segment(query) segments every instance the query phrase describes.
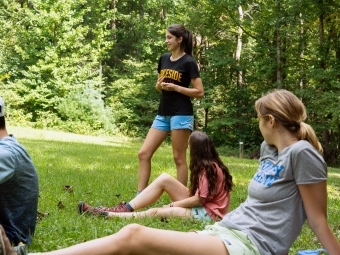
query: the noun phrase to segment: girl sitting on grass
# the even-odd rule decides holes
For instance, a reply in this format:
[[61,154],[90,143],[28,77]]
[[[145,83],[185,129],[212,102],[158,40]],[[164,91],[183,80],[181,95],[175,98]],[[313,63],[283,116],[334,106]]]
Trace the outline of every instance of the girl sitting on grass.
[[[87,213],[95,215],[104,215],[110,218],[117,217],[122,217],[127,218],[134,217],[138,218],[155,216],[162,217],[168,217],[172,216],[181,217],[194,218],[198,220],[215,221],[222,219],[229,211],[230,199],[230,193],[233,185],[231,176],[228,169],[222,162],[210,137],[205,133],[198,131],[193,131],[189,138],[190,160],[190,185],[189,189],[176,179],[168,174],[163,173],[156,179],[136,197],[128,203],[122,202],[115,206],[110,208],[106,207],[93,207],[83,202],[78,202],[78,208],[80,213]],[[164,191],[170,196],[172,202],[160,208],[154,208],[143,211],[136,212],[134,211],[154,203],[160,198]]]

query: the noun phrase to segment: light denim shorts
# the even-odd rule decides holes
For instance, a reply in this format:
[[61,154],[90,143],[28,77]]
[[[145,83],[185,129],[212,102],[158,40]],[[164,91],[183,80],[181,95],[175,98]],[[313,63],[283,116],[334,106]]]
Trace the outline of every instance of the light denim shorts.
[[193,130],[193,124],[194,118],[192,115],[184,116],[180,115],[172,116],[163,116],[157,115],[155,118],[151,127],[160,130],[165,131],[169,131],[179,129],[188,129]]
[[244,233],[238,230],[227,228],[220,225],[217,221],[214,225],[207,225],[204,230],[200,231],[195,231],[199,234],[211,235],[219,237],[226,247],[230,255],[261,255],[256,246],[250,238]]
[[203,206],[200,206],[196,207],[192,207],[192,213],[194,218],[200,221],[212,221],[211,217],[210,216],[207,212]]

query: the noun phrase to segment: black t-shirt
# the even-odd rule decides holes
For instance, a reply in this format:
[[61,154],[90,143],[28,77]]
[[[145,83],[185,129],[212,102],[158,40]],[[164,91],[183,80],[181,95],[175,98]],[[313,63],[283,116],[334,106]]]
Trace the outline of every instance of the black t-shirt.
[[[159,60],[158,69],[158,73],[165,78],[163,81],[164,82],[172,83],[184,87],[189,87],[192,78],[196,78],[200,77],[197,64],[193,57],[187,54],[175,61],[170,60],[171,53],[166,53],[161,56]],[[168,91],[162,90],[162,93],[158,110],[158,115],[164,116],[185,115],[193,115],[193,108],[190,97],[182,94],[175,91]]]

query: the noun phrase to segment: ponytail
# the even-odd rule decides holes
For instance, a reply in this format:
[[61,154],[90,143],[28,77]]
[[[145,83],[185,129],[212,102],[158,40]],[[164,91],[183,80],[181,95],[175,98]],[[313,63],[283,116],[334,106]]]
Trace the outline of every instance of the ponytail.
[[192,37],[192,33],[191,31],[186,29],[186,32],[183,38],[183,49],[185,53],[191,56],[192,56],[193,41]]
[[321,153],[323,152],[323,149],[315,133],[315,132],[311,126],[303,122],[301,122],[300,127],[300,140],[306,140],[316,149]]

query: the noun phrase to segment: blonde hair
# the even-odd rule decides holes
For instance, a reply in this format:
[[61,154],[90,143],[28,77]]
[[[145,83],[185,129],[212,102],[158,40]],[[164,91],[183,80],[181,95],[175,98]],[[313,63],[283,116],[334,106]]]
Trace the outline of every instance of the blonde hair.
[[315,148],[322,153],[323,149],[312,127],[304,122],[307,117],[306,110],[304,105],[299,98],[292,93],[286,90],[278,89],[269,92],[265,94],[259,99],[255,103],[255,108],[257,113],[259,117],[267,117],[268,115],[272,115],[276,121],[282,125],[286,129],[293,134],[300,140],[306,140]]

